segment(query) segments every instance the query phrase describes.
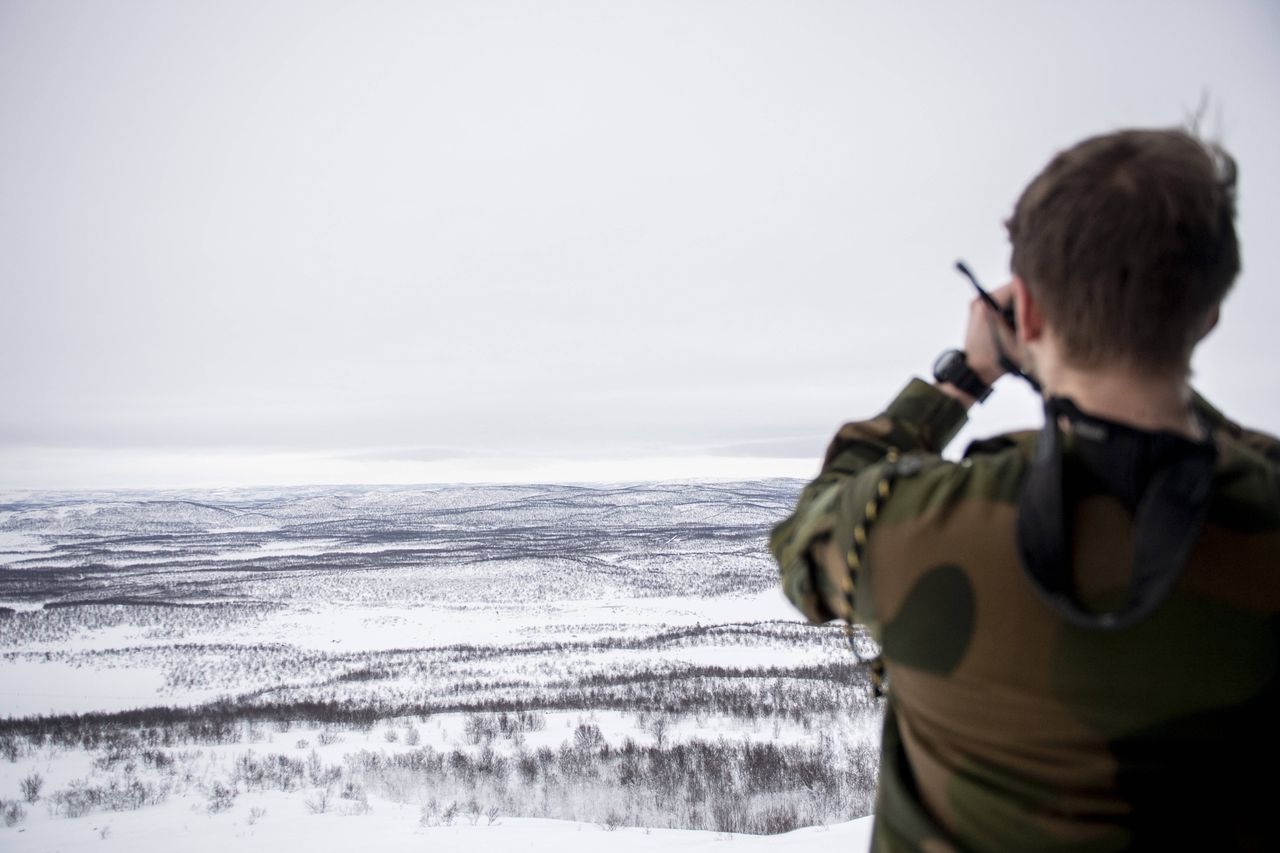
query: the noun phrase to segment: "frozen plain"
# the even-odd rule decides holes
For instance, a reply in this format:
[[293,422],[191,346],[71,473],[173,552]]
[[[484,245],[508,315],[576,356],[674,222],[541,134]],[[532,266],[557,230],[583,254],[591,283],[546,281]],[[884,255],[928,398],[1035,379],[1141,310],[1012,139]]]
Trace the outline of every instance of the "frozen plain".
[[[799,481],[670,485],[263,489],[152,493],[10,493],[0,499],[0,783],[0,801],[23,812],[3,833],[5,850],[137,847],[142,834],[266,849],[286,838],[333,850],[346,834],[387,847],[550,849],[607,841],[621,849],[703,849],[731,838],[777,850],[814,832],[830,832],[844,845],[864,845],[873,790],[879,712],[839,631],[806,625],[779,593],[764,538],[794,502]],[[28,803],[19,789],[35,775],[42,790]]]

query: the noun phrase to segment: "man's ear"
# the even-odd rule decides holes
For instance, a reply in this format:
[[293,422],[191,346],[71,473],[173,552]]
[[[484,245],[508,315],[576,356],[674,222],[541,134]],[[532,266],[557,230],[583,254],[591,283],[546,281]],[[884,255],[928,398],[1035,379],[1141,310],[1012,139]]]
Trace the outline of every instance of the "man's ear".
[[1206,318],[1205,322],[1197,339],[1197,343],[1205,338],[1216,326],[1220,319],[1220,303],[1213,306]]
[[1013,279],[1015,310],[1017,325],[1018,343],[1023,344],[1037,341],[1044,335],[1044,319],[1038,303],[1023,280],[1016,274]]

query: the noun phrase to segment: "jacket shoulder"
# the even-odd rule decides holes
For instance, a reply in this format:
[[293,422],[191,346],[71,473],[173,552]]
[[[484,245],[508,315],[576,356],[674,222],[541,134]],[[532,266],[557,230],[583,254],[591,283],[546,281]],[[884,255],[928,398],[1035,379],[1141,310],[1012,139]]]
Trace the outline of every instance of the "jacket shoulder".
[[[957,504],[972,501],[1005,503],[1016,502],[1027,470],[1034,456],[1036,432],[1028,431],[999,435],[971,442],[960,461],[948,461],[935,454],[924,455],[919,465],[908,469],[910,476],[900,478],[895,482],[893,499],[888,502],[886,521],[899,521],[936,512],[946,512]],[[913,461],[908,455],[903,462]]]
[[[1034,454],[1038,432],[1034,430],[1019,430],[972,441],[964,451],[963,458],[968,459],[1016,463],[1019,458],[1029,462]],[[993,459],[993,457],[1006,457],[1003,459]]]
[[1209,512],[1209,521],[1214,524],[1241,532],[1280,531],[1280,442],[1267,434],[1230,425],[1215,430],[1215,440],[1219,450],[1219,457],[1214,476],[1214,495]]

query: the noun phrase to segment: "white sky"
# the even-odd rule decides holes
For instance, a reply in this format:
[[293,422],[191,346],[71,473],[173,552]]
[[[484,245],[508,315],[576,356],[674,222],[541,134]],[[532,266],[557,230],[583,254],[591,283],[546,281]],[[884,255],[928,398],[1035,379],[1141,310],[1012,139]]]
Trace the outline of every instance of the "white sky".
[[[915,3],[699,2],[58,2],[0,1],[0,486],[18,488],[807,475],[839,422],[872,414],[943,348],[959,344],[969,292],[950,264],[963,256],[993,288],[1008,275],[1002,221],[1024,183],[1062,146],[1115,127],[1178,124],[1209,94],[1208,126],[1238,158],[1244,272],[1196,366],[1200,390],[1235,418],[1280,433],[1277,327],[1280,271],[1280,5],[1268,2]],[[1005,383],[971,426],[979,434],[1036,423],[1039,409],[1028,394]]]

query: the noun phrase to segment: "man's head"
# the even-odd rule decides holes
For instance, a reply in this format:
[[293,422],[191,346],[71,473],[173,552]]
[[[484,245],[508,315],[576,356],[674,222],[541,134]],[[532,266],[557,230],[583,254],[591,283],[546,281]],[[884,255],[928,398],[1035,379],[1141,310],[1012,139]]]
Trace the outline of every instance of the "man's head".
[[1091,369],[1114,365],[1149,374],[1187,373],[1192,349],[1209,328],[1240,267],[1234,220],[1235,163],[1227,153],[1182,130],[1126,130],[1086,140],[1058,154],[1023,192],[1007,225],[1012,245],[1012,270],[1024,283],[1058,345],[1060,358],[1075,369]]

